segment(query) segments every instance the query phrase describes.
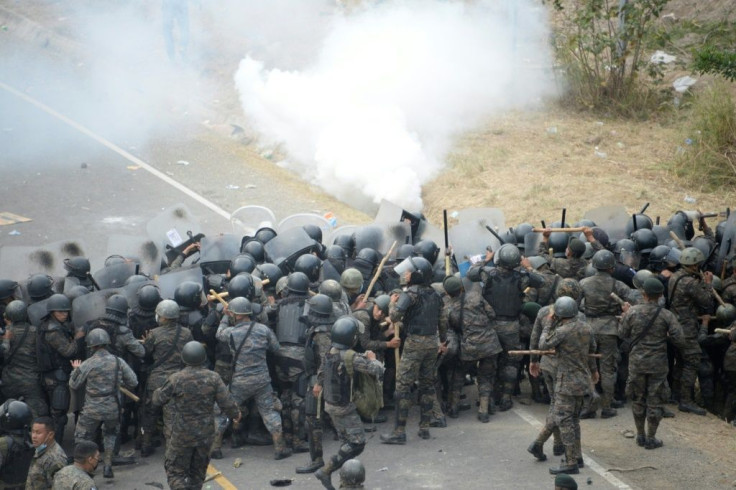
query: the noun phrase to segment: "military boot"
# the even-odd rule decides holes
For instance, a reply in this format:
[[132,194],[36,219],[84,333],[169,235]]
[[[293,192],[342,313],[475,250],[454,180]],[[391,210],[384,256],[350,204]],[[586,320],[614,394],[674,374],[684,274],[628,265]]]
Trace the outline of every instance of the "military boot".
[[514,407],[513,406],[513,401],[511,397],[511,394],[507,394],[505,393],[502,397],[498,405],[499,410],[503,412],[509,410]]
[[223,454],[221,450],[223,434],[221,431],[217,430],[215,434],[215,437],[211,446],[210,451],[210,455],[211,459],[223,459]]
[[698,415],[705,416],[707,411],[703,409],[696,405],[694,401],[690,398],[682,397],[678,407],[679,411],[691,413]]
[[636,442],[639,447],[644,447],[646,439],[645,430],[645,425],[646,417],[639,414],[635,414],[634,419],[636,430]]
[[331,474],[337,469],[333,457],[321,468],[317,470],[314,474],[315,476],[322,484],[327,490],[335,490],[335,488],[331,482]]
[[141,457],[148,457],[154,454],[155,450],[152,443],[152,435],[150,431],[144,431],[141,437],[142,440],[141,445]]
[[549,469],[549,474],[555,475],[560,473],[573,474],[579,474],[579,469],[576,457],[574,453],[574,447],[568,447],[566,444],[565,451],[565,462],[563,462],[557,467],[553,467]]
[[322,429],[315,427],[309,431],[309,445],[310,463],[305,466],[296,467],[296,473],[301,474],[312,473],[324,466],[322,444]]
[[284,459],[292,455],[292,450],[287,446],[284,438],[283,433],[278,432],[273,434],[274,450],[274,459],[279,460]]
[[112,448],[108,449],[106,448],[104,452],[104,456],[103,477],[110,479],[114,478],[114,474],[112,468],[112,464],[113,450]]
[[396,421],[395,428],[391,434],[382,434],[380,437],[382,443],[387,444],[400,444],[402,445],[406,443],[406,425],[408,417],[408,414],[411,403],[408,397],[401,395],[402,396],[396,395]]
[[647,422],[646,441],[644,445],[645,449],[655,449],[663,446],[663,442],[655,437],[658,427],[660,421],[658,417],[647,417]]
[[479,398],[478,420],[484,423],[488,423],[490,419],[490,416],[488,412],[489,409],[490,397],[486,396],[483,396]]
[[459,418],[459,393],[455,391],[451,391],[448,396],[448,408],[447,415],[451,418]]
[[539,461],[545,461],[547,458],[543,451],[543,443],[539,441],[534,441],[526,450],[535,457]]
[[542,393],[541,387],[541,383],[540,379],[531,376],[529,377],[531,388],[531,393],[533,401],[537,403],[546,403],[545,399]]
[[561,456],[565,453],[565,449],[564,444],[560,443],[562,442],[556,443],[557,442],[553,443],[553,455],[557,456]]

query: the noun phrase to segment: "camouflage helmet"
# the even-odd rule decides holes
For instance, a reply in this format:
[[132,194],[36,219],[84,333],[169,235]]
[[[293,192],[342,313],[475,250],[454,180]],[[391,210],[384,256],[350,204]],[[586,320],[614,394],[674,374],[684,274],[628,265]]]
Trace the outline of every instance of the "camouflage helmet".
[[365,469],[362,463],[357,459],[350,459],[344,463],[339,472],[341,483],[340,488],[362,488],[365,480]]
[[494,261],[498,266],[512,269],[519,266],[521,259],[521,255],[518,248],[512,244],[504,244],[498,249],[494,255]]
[[736,318],[736,308],[734,305],[726,303],[728,304],[720,305],[719,306],[716,311],[716,316],[718,320],[722,325],[727,326],[731,324]]
[[582,289],[578,281],[572,278],[564,278],[559,282],[555,291],[555,298],[566,296],[570,297],[578,301],[583,297]]
[[557,298],[555,302],[553,307],[554,311],[554,315],[559,318],[571,318],[575,317],[578,313],[578,306],[576,301],[572,298],[568,296],[562,296]]
[[385,294],[377,296],[374,300],[374,304],[387,316],[389,312],[390,300],[390,296]]
[[341,274],[340,283],[343,288],[347,290],[356,291],[362,287],[363,283],[363,277],[361,273],[357,269],[353,268],[348,268]]
[[359,329],[358,322],[354,317],[345,315],[338,318],[331,328],[331,337],[332,345],[340,349],[351,349],[355,344]]
[[88,347],[95,347],[109,345],[110,343],[110,338],[108,332],[101,328],[95,328],[89,332],[86,336],[86,343]]
[[238,297],[231,300],[228,304],[228,310],[232,313],[236,315],[252,315],[252,306],[251,302],[247,299],[243,297]]
[[181,351],[181,358],[184,363],[189,366],[199,366],[205,363],[207,359],[205,348],[200,342],[192,340],[192,341],[187,342]]
[[333,312],[333,304],[332,300],[327,295],[323,294],[318,294],[308,299],[309,309],[309,313],[319,317],[325,318],[330,316]]
[[718,275],[713,275],[711,285],[714,290],[719,293],[721,293],[723,288],[723,283],[721,279]]
[[594,268],[598,270],[607,270],[615,268],[615,258],[612,252],[608,250],[598,250],[594,255],[592,259],[591,263]]
[[61,294],[55,294],[50,297],[46,303],[46,308],[48,312],[62,311],[71,312],[71,301],[65,295]]
[[5,307],[4,315],[6,319],[13,323],[18,323],[27,321],[27,306],[23,301],[19,300],[13,300]]
[[695,266],[700,264],[704,262],[705,258],[702,252],[698,248],[692,247],[686,247],[682,252],[679,261],[681,265],[688,266]]
[[180,310],[179,306],[174,300],[167,299],[158,303],[155,310],[156,315],[160,318],[169,320],[178,319],[180,315]]
[[462,290],[463,285],[461,279],[453,275],[446,277],[443,281],[443,286],[447,294],[453,297],[458,295]]
[[637,271],[634,276],[632,280],[634,287],[638,289],[642,289],[645,280],[646,280],[654,275],[650,270],[646,269],[642,269]]
[[332,279],[328,279],[319,284],[318,292],[327,296],[333,301],[340,301],[342,297],[343,291],[342,287],[338,281]]

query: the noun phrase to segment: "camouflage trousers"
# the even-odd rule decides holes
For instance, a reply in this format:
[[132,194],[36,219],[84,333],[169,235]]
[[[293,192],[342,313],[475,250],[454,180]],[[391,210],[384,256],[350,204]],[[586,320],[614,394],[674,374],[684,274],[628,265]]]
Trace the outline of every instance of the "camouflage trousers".
[[614,394],[616,384],[617,370],[620,357],[618,343],[618,336],[606,334],[596,334],[595,339],[597,346],[597,352],[602,356],[599,362],[600,383],[602,392],[600,399],[602,409],[610,409]]
[[429,428],[431,421],[433,407],[436,397],[434,385],[435,371],[435,365],[437,357],[437,346],[436,337],[424,338],[420,336],[410,336],[406,339],[398,368],[397,385],[396,390],[400,414],[398,424],[405,426],[404,413],[408,412],[410,402],[409,398],[413,384],[417,381],[420,406],[420,428]]
[[518,379],[519,369],[521,361],[520,356],[510,356],[506,353],[510,350],[517,350],[521,349],[521,343],[519,330],[520,326],[518,321],[495,321],[494,326],[503,350],[498,357],[495,383],[498,389],[497,395],[502,394],[505,396],[509,396],[513,395]]
[[263,384],[252,384],[243,379],[236,378],[231,385],[231,392],[235,400],[241,408],[245,407],[246,402],[253,398],[256,402],[256,406],[267,429],[271,434],[282,433],[281,403],[275,395],[271,386],[270,382]]
[[210,461],[210,446],[203,446],[180,448],[169,445],[166,449],[164,464],[168,482],[170,488],[177,490],[200,490],[203,486],[206,475],[206,471]]
[[365,434],[362,422],[356,410],[354,405],[351,403],[344,407],[338,407],[327,404],[325,406],[325,411],[329,414],[340,441],[340,447],[337,454],[328,459],[322,471],[330,474],[338,469],[348,460],[356,457],[362,453],[366,443]]
[[216,361],[215,363],[214,370],[221,378],[225,385],[229,385],[231,381],[232,377],[232,363],[228,362]]
[[672,374],[672,386],[678,390],[676,394],[679,395],[680,402],[688,402],[692,400],[692,394],[697,376],[700,363],[701,350],[696,340],[692,340],[693,347],[683,352],[678,350],[675,355],[675,362]]
[[643,423],[645,419],[650,425],[658,426],[663,414],[663,405],[669,400],[670,392],[667,380],[667,373],[630,373],[627,383],[626,394],[631,398],[632,404],[632,411],[635,421],[638,425],[639,434],[643,434]]
[[579,416],[584,402],[584,397],[567,395],[557,393],[554,395],[553,416],[554,423],[559,429],[562,442],[565,447],[567,463],[575,462],[582,457],[581,444],[581,436]]
[[111,419],[102,419],[83,410],[78,419],[74,434],[74,440],[76,444],[83,440],[94,442],[96,438],[96,432],[102,425],[103,445],[105,451],[112,451],[115,447],[119,430],[120,421],[118,417]]
[[561,436],[559,427],[555,419],[555,413],[554,409],[555,405],[555,395],[554,388],[555,384],[556,372],[546,370],[542,370],[541,373],[548,390],[550,398],[550,404],[544,425],[537,438],[537,441],[543,443],[548,440],[550,436],[553,436],[554,445],[557,445],[561,443]]

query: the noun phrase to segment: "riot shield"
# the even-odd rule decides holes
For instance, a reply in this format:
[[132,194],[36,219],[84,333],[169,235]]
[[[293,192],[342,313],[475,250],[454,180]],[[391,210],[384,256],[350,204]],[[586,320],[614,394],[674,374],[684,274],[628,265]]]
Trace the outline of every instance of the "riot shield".
[[99,270],[92,274],[93,279],[97,285],[102,290],[113,288],[118,288],[123,286],[128,278],[138,273],[138,264],[132,261],[128,261],[107,266]]
[[335,229],[331,234],[330,243],[325,242],[325,245],[329,245],[333,243],[338,236],[347,235],[352,237],[360,227],[357,225],[345,225]]
[[657,238],[658,245],[663,245],[667,243],[671,238],[669,234],[669,229],[665,226],[658,225],[654,225],[652,229],[653,232]]
[[529,232],[524,237],[524,255],[527,257],[538,256],[538,246],[542,243],[543,237],[542,233]]
[[86,295],[81,296],[75,299],[72,304],[72,312],[71,319],[76,329],[80,329],[87,322],[101,318],[105,313],[106,304],[109,297],[122,291],[119,289],[105,289],[100,291],[96,291]]
[[[398,247],[403,244],[411,243],[411,228],[409,223],[405,222],[399,223],[383,224],[383,240],[377,250],[384,256],[389,250],[394,242],[396,242],[396,246],[391,254],[395,257]],[[437,243],[443,253],[443,247],[441,243]]]
[[279,232],[282,232],[291,228],[297,227],[301,227],[305,225],[314,225],[320,228],[322,232],[322,243],[325,245],[329,245],[331,236],[332,228],[327,220],[323,217],[319,215],[311,213],[298,213],[284,218],[278,225]]
[[160,273],[161,267],[162,256],[161,252],[157,246],[150,238],[143,236],[111,235],[108,237],[107,256],[115,255],[119,255],[139,264],[139,272],[148,276],[152,277]]
[[162,299],[174,299],[176,287],[183,282],[188,281],[192,281],[204,285],[202,270],[198,265],[192,265],[171,270],[163,274],[158,277],[158,284],[161,294]]
[[618,206],[612,205],[599,207],[588,211],[584,214],[584,219],[589,219],[595,222],[596,226],[606,231],[611,243],[623,238],[628,238],[626,235],[626,225],[631,217],[623,206]]
[[46,299],[39,302],[29,305],[27,309],[28,318],[30,324],[36,326],[40,326],[42,320],[48,313],[46,306],[48,299]]
[[450,228],[448,235],[450,244],[453,249],[456,260],[459,265],[469,261],[471,257],[478,255],[485,255],[486,251],[486,247],[490,245],[494,251],[500,247],[500,243],[497,238],[490,233],[485,227],[485,222],[481,220],[458,224]]
[[232,213],[230,218],[232,230],[234,234],[244,236],[254,237],[256,231],[262,227],[268,227],[278,231],[276,224],[276,218],[273,212],[268,208],[261,206],[252,205],[239,208]]
[[505,217],[503,211],[497,208],[469,208],[458,211],[457,216],[458,223],[461,224],[471,222],[478,222],[484,225],[491,226],[498,234],[502,233],[506,229],[505,222]]
[[727,219],[720,247],[718,253],[715,266],[719,276],[723,270],[723,264],[732,257],[733,257],[736,250],[736,213],[732,212]]
[[384,199],[381,202],[373,222],[390,224],[395,223],[405,223],[409,224],[412,238],[415,242],[420,230],[426,222],[418,213],[412,213],[393,203]]
[[137,293],[140,288],[146,285],[151,285],[159,287],[157,283],[153,280],[145,281],[138,282],[124,286],[119,293],[122,294],[127,298],[128,304],[131,309],[138,304],[138,298]]
[[280,267],[283,271],[288,272],[293,270],[294,263],[298,257],[306,253],[311,253],[319,250],[318,245],[306,232],[302,227],[296,227],[284,231],[272,239],[267,242],[264,246],[267,258],[273,263]]
[[198,220],[184,204],[180,203],[168,208],[153,218],[147,223],[146,228],[148,234],[151,240],[159,249],[164,254],[168,247],[176,248],[187,241],[190,233],[196,235],[201,233],[201,227]]
[[385,239],[384,236],[384,227],[374,224],[359,227],[354,233],[356,254],[361,250],[365,248],[370,248],[378,251]]
[[240,253],[241,239],[239,236],[232,234],[225,234],[212,237],[203,237],[200,242],[200,255],[199,264],[205,274],[225,274],[229,267],[231,260]]
[[19,282],[25,282],[32,274],[43,273],[55,277],[67,275],[64,266],[64,259],[79,256],[85,256],[85,246],[82,240],[73,239],[54,242],[40,246],[3,246],[0,250],[0,277],[15,280]]

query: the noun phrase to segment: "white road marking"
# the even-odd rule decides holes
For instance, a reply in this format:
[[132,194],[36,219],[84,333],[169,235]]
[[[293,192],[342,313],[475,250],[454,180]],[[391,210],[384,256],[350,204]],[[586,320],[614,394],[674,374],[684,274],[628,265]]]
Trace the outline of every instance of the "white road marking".
[[214,203],[160,171],[111,142],[98,135],[89,129],[49,107],[41,102],[0,81],[0,88],[10,93],[47,113],[111,150],[134,164],[139,166],[158,178],[185,194],[227,220],[230,220],[231,214]]
[[[586,467],[589,468],[598,474],[607,481],[620,490],[631,490],[632,487],[620,480],[615,476],[606,470],[590,456],[584,453],[583,456]],[[522,408],[516,407],[511,410],[528,423],[540,431],[544,424],[537,419],[530,413]]]

